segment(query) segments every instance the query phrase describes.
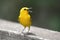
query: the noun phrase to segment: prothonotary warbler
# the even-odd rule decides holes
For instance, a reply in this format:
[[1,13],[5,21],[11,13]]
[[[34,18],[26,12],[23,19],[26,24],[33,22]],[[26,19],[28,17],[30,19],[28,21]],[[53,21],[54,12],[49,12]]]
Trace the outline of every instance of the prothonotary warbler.
[[28,13],[33,12],[29,10],[32,8],[24,7],[20,9],[20,12],[18,20],[20,24],[22,24],[24,28],[22,32],[24,31],[27,26],[29,28],[28,31],[29,32],[32,21],[31,23],[31,15]]

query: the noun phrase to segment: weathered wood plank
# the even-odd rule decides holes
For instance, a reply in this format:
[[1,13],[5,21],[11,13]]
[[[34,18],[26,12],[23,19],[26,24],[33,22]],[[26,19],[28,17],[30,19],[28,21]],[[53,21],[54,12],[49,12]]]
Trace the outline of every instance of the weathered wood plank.
[[[60,32],[50,30],[42,28],[39,28],[35,26],[31,26],[30,33],[24,36],[21,34],[22,29],[23,29],[22,25],[18,23],[5,20],[0,19],[0,40],[60,40]],[[9,37],[9,32],[11,35]]]

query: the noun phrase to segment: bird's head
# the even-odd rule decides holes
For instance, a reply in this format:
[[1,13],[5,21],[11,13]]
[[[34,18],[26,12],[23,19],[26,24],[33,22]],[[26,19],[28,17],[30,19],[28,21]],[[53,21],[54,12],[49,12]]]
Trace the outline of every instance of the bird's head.
[[26,14],[30,12],[33,12],[29,10],[33,8],[23,7],[22,9],[21,7],[20,13],[22,13]]

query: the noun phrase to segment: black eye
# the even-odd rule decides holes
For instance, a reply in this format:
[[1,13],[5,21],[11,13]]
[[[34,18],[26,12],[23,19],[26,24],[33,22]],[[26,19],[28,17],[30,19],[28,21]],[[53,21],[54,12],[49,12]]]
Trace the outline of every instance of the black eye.
[[25,8],[24,10],[26,10]]

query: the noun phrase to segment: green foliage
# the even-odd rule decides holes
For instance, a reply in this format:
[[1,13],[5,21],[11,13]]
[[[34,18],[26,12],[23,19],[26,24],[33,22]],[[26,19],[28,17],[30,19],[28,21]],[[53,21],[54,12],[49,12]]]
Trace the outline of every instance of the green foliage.
[[31,7],[32,7],[32,11],[34,12],[31,13],[32,19],[32,25],[38,26],[51,29],[54,30],[60,31],[60,21],[59,23],[60,19],[60,5],[59,7],[60,3],[59,0],[0,0],[0,18],[7,19],[7,20],[16,21],[17,22],[18,21],[18,17],[20,8],[24,6]]

